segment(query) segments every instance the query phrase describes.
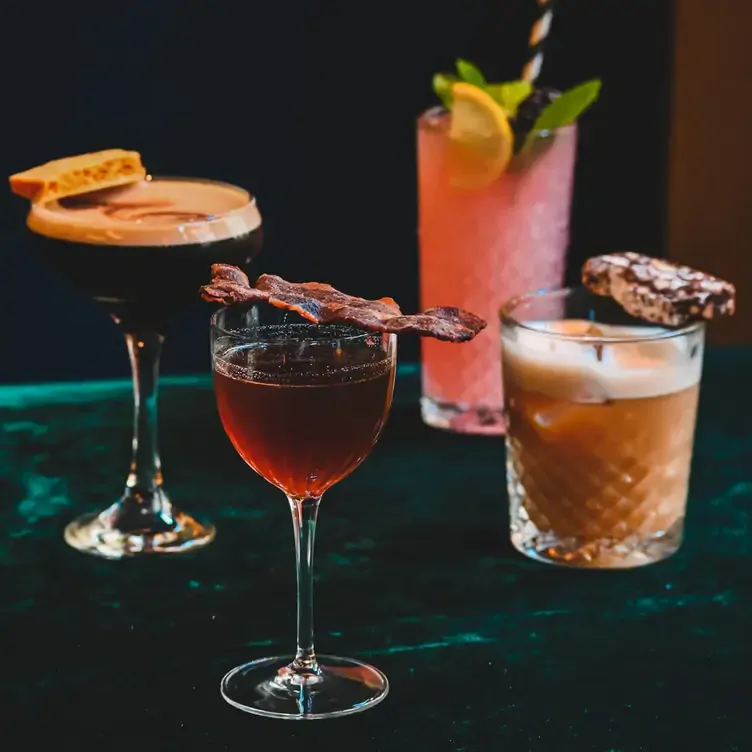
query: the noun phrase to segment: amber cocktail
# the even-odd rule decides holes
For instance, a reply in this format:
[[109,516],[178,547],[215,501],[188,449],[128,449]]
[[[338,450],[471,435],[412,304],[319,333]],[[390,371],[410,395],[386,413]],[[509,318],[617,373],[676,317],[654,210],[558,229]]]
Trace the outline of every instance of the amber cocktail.
[[338,324],[318,325],[304,322],[299,316],[264,305],[226,307],[215,314],[212,327],[214,382],[220,416],[228,437],[247,464],[287,496],[293,518],[298,582],[298,631],[296,655],[259,659],[232,670],[222,681],[222,694],[229,703],[246,712],[280,718],[307,719],[338,716],[362,711],[381,701],[388,692],[388,680],[379,670],[357,660],[316,654],[313,642],[313,545],[319,503],[324,492],[356,469],[370,453],[387,419],[392,399],[396,362],[396,335],[365,331],[356,327]]

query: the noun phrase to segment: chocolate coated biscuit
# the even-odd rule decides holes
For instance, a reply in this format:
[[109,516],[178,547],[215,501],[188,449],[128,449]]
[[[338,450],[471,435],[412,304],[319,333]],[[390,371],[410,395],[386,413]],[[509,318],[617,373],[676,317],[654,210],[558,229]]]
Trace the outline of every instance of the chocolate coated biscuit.
[[635,317],[666,326],[680,326],[696,321],[709,320],[733,314],[735,309],[735,288],[731,283],[694,269],[633,252],[622,252],[593,257],[586,262],[582,271],[582,282],[590,290],[599,295],[612,297],[626,312]]

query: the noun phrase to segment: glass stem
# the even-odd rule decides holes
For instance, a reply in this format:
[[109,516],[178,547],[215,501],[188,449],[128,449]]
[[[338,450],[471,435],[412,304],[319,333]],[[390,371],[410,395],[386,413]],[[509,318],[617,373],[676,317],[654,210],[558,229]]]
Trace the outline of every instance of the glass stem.
[[313,568],[315,533],[320,498],[298,498],[288,497],[292,514],[295,544],[297,579],[297,643],[296,656],[291,667],[294,671],[307,674],[319,672],[314,647],[313,603]]
[[170,512],[162,507],[166,502],[161,492],[162,480],[161,463],[158,450],[157,409],[159,366],[164,336],[156,331],[127,331],[125,335],[132,369],[134,401],[134,424],[132,444],[132,460],[126,484],[125,504],[137,504],[142,515],[154,514],[160,516]]

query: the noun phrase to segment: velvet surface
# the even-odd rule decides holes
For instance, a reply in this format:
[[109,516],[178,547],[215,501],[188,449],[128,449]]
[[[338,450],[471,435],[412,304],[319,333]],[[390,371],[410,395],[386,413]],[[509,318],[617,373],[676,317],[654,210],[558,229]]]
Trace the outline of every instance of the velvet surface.
[[244,465],[222,433],[208,377],[164,379],[160,401],[161,443],[167,490],[178,505],[217,524],[217,539],[195,555],[109,562],[68,549],[61,536],[65,523],[81,512],[102,509],[119,495],[127,468],[131,394],[125,381],[0,388],[0,528],[3,749],[14,750],[43,739],[81,750],[161,750],[320,749],[477,751],[743,750],[752,738],[752,720],[747,703],[752,651],[752,542],[748,530],[752,489],[752,350],[709,350],[705,369],[685,546],[663,564],[630,571],[571,571],[538,564],[522,558],[508,544],[503,440],[452,435],[424,427],[418,414],[418,369],[407,365],[399,374],[395,406],[382,440],[362,467],[323,497],[317,541],[316,621],[319,650],[371,661],[388,674],[392,691],[381,705],[361,715],[315,723],[293,723],[248,716],[223,703],[218,681],[234,665],[258,657],[290,652],[294,647],[294,561],[289,511],[283,496]]

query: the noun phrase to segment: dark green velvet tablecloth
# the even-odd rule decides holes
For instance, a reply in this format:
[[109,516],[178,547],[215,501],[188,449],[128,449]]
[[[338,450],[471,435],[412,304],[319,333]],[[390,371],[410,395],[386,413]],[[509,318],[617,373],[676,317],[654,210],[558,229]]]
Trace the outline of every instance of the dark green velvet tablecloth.
[[235,454],[219,425],[208,378],[164,380],[160,405],[162,453],[168,489],[176,503],[217,523],[219,536],[209,548],[189,556],[108,562],[83,555],[65,546],[61,530],[74,514],[104,508],[120,493],[128,459],[131,394],[127,382],[0,388],[0,439],[2,642],[0,749],[14,752],[39,742],[79,750],[234,750],[341,749],[378,750],[610,752],[699,749],[708,752],[752,749],[749,678],[752,667],[752,542],[749,531],[752,490],[752,350],[711,350],[707,358],[685,546],[672,560],[646,569],[607,572],[563,570],[526,561],[508,544],[503,442],[499,439],[457,436],[425,428],[419,419],[417,370],[402,369],[391,419],[380,444],[362,467],[323,498],[317,545],[317,648],[372,661],[389,675],[392,690],[383,704],[364,714],[316,723],[294,723],[247,716],[223,703],[218,684],[226,670],[251,658],[292,651],[295,634],[293,549],[288,507],[281,493],[261,481]]

